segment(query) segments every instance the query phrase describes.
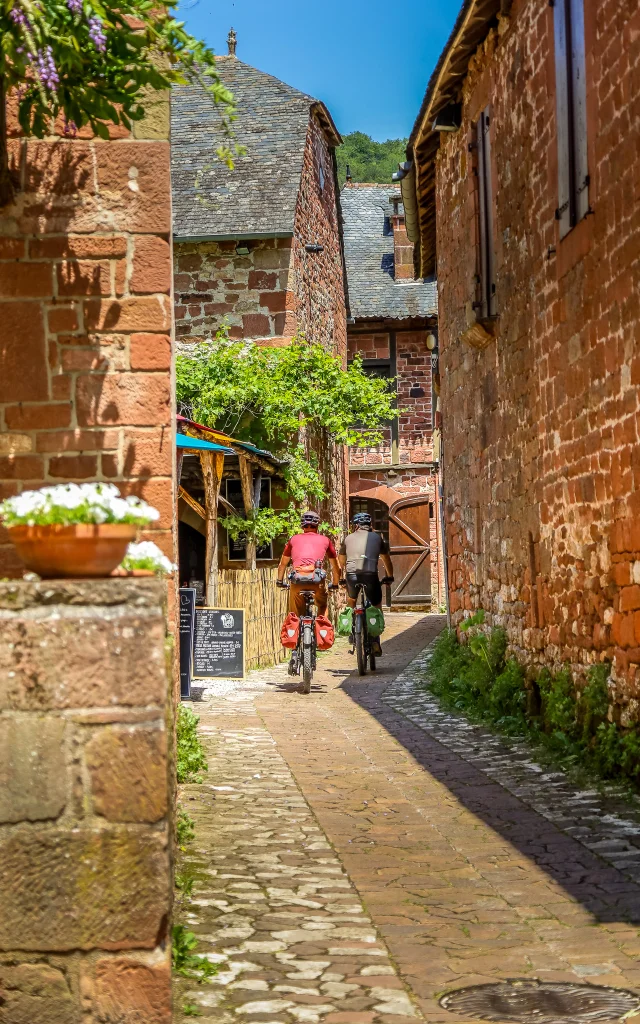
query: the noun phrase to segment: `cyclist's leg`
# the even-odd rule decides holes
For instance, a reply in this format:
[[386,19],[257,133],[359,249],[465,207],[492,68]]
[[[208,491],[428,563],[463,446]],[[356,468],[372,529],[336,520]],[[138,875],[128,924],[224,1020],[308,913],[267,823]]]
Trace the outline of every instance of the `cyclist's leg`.
[[309,584],[299,583],[291,581],[289,595],[289,610],[299,616],[304,615],[306,607],[305,599],[302,595],[302,591],[311,589]]
[[326,615],[328,600],[328,595],[325,582],[314,584],[307,589],[313,589],[315,593],[315,601],[318,615]]
[[356,603],[357,591],[358,574],[354,573],[347,573],[345,578],[347,593],[347,603],[349,607],[354,608]]
[[361,580],[365,588],[366,595],[369,603],[377,608],[381,609],[383,596],[382,587],[377,573],[362,573]]

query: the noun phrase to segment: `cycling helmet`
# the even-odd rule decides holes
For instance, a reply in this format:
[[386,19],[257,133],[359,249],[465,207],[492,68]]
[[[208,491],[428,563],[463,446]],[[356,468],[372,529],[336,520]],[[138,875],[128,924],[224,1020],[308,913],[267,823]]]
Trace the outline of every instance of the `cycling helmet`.
[[352,517],[352,521],[354,525],[361,527],[371,527],[372,522],[372,518],[370,514],[363,512],[358,512]]
[[301,521],[301,526],[318,526],[320,523],[320,516],[316,512],[308,511],[302,514]]

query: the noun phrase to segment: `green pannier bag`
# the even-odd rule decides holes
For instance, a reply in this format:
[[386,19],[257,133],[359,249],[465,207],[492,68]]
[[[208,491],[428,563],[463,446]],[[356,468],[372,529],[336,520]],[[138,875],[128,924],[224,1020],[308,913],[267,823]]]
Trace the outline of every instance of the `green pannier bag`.
[[338,614],[338,620],[337,633],[341,636],[350,636],[352,631],[353,617],[353,612],[350,607],[346,607]]
[[366,609],[366,622],[368,634],[373,637],[378,637],[383,633],[385,626],[384,616],[381,609],[371,606]]

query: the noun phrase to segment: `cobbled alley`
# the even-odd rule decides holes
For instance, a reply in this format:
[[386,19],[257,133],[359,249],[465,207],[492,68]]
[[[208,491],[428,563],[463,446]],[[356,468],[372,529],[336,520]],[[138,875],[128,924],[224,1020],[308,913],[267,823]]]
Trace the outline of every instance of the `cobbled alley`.
[[633,804],[573,785],[562,772],[547,770],[523,742],[507,742],[442,710],[424,687],[427,647],[446,623],[442,615],[390,614],[379,671],[360,679],[343,640],[321,659],[310,696],[296,693],[284,665],[253,673],[243,682],[221,681],[205,689],[196,707],[210,768],[202,783],[182,787],[181,802],[195,821],[196,837],[180,863],[196,879],[190,899],[183,901],[181,917],[199,939],[198,951],[219,966],[217,974],[203,986],[182,978],[176,986],[176,1020],[185,1002],[198,1010],[203,1021],[274,1024],[401,1024],[404,1019],[450,1022],[469,1019],[440,1004],[447,991],[511,979],[635,989],[640,986],[640,814]]

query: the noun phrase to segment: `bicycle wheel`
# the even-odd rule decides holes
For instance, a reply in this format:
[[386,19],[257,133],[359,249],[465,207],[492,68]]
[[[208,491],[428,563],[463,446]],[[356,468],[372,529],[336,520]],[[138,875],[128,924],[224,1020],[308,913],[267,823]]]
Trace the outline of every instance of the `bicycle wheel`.
[[365,675],[367,671],[367,653],[365,649],[365,636],[361,625],[359,629],[356,624],[355,643],[357,659],[357,663],[359,675]]
[[310,627],[306,627],[304,632],[303,645],[303,674],[302,693],[309,693],[310,691],[313,674],[313,647],[312,632]]

